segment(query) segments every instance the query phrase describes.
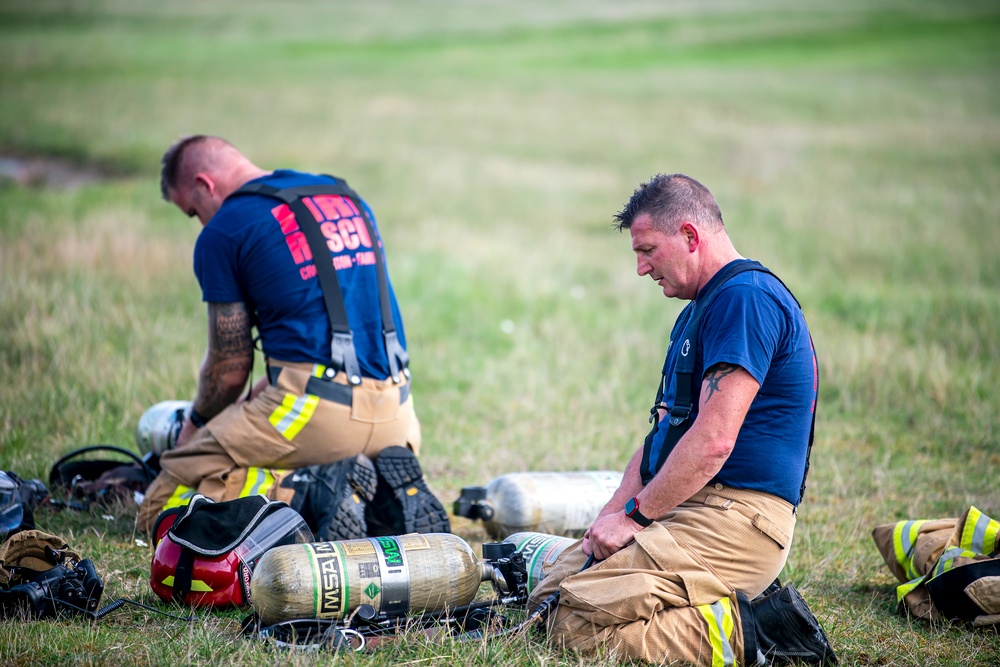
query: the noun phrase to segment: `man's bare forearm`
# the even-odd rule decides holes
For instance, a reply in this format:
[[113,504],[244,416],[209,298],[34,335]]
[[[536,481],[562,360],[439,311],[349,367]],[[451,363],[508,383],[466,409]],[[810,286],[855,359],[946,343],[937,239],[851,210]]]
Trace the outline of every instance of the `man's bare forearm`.
[[208,348],[201,367],[197,393],[193,407],[204,419],[210,419],[237,400],[245,385],[252,367],[253,353],[250,316],[244,303],[208,303]]

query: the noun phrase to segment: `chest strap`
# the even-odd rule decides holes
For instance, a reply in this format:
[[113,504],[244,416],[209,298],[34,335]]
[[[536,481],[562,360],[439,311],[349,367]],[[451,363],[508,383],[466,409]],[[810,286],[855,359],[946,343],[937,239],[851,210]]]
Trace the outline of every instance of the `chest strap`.
[[[697,355],[698,334],[701,320],[724,284],[738,275],[750,271],[757,271],[773,276],[787,290],[783,282],[768,269],[758,262],[751,260],[741,260],[727,264],[711,281],[711,286],[700,294],[700,298],[686,306],[679,319],[690,313],[690,317],[681,335],[681,348],[674,368],[675,384],[675,398],[668,412],[669,426],[662,443],[655,442],[659,427],[658,416],[664,394],[668,369],[665,361],[654,405],[651,409],[649,421],[654,425],[644,440],[640,472],[643,485],[648,484],[662,467],[671,452],[684,434],[688,431],[697,415],[696,405],[700,396],[700,387],[702,379],[694,376],[695,359]],[[814,438],[816,408],[814,404],[805,466],[799,501],[804,494],[805,482],[809,467],[809,458]],[[810,343],[814,356],[815,351],[810,337]],[[817,397],[818,401],[818,370],[817,366]],[[670,348],[677,342],[671,339]],[[788,290],[793,299],[798,303],[793,294]]]
[[385,349],[393,382],[397,384],[410,377],[408,354],[399,342],[393,318],[389,296],[388,278],[384,256],[368,214],[359,197],[341,178],[334,183],[302,186],[279,189],[264,183],[247,183],[229,196],[253,194],[274,198],[284,202],[291,210],[309,245],[332,331],[330,361],[327,372],[331,379],[338,372],[345,372],[350,385],[358,386],[361,381],[361,374],[343,297],[332,261],[320,261],[325,257],[330,258],[330,250],[317,220],[303,198],[318,195],[332,195],[348,198],[358,211],[372,243],[376,263],[377,287]]

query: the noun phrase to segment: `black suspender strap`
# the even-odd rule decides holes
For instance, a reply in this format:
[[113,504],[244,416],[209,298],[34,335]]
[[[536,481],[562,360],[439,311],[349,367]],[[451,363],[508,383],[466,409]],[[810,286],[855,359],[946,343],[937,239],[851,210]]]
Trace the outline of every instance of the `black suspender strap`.
[[[676,380],[675,397],[667,416],[669,426],[662,445],[656,448],[654,441],[659,427],[657,419],[659,407],[663,399],[666,382],[666,367],[663,372],[650,418],[653,425],[644,442],[640,471],[642,483],[647,485],[663,465],[672,450],[691,425],[702,378],[694,377],[695,359],[697,355],[697,341],[701,319],[717,295],[719,288],[735,276],[748,271],[759,271],[773,276],[781,282],[771,271],[758,262],[750,260],[742,260],[729,263],[712,279],[712,286],[695,302],[689,304],[681,314],[680,319],[691,309],[691,314],[679,339],[681,347],[674,371]],[[800,501],[805,488],[805,475],[807,474],[815,427],[815,405],[814,407]],[[671,341],[672,346],[678,341]]]
[[361,384],[361,374],[336,270],[331,261],[320,261],[325,257],[329,258],[330,251],[318,222],[303,201],[303,197],[318,195],[334,195],[349,198],[360,215],[372,244],[376,264],[377,286],[385,347],[392,379],[397,384],[402,381],[401,375],[410,378],[408,354],[399,343],[392,314],[384,254],[378,243],[374,228],[358,195],[340,178],[335,183],[311,185],[280,189],[263,183],[246,184],[231,195],[254,194],[276,198],[288,205],[305,237],[310,249],[332,329],[331,352],[331,368],[336,372],[345,372],[351,385]]

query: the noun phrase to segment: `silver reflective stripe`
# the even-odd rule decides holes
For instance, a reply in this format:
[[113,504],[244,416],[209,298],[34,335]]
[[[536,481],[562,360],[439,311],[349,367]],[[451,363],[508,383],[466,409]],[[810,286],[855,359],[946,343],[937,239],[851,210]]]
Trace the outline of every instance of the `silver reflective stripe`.
[[724,665],[731,666],[735,664],[734,654],[730,645],[728,636],[724,628],[725,610],[720,601],[710,605],[720,635],[722,639],[722,650]]
[[985,547],[985,536],[991,520],[986,514],[980,514],[979,518],[976,523],[972,540],[970,550],[978,554],[986,554]]
[[908,559],[912,557],[912,551],[914,547],[911,535],[912,528],[916,521],[910,520],[905,523],[901,531],[901,544],[903,553],[907,556]]
[[288,413],[274,426],[280,432],[284,433],[300,416],[306,406],[307,397],[296,397],[293,404],[290,408]]
[[948,550],[941,555],[934,571],[934,575],[935,577],[943,573],[948,569],[948,565],[951,561],[965,553],[965,550],[960,547],[955,547]]

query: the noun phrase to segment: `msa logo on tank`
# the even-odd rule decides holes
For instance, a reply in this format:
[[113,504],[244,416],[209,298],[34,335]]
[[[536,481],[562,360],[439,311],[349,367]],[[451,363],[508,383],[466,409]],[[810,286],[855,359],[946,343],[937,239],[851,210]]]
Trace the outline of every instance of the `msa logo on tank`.
[[[333,257],[333,266],[339,271],[359,266],[376,265],[372,241],[360,212],[350,199],[339,195],[317,195],[303,198],[303,202],[319,224]],[[288,205],[283,203],[273,208],[271,212],[285,235],[286,244],[296,264],[300,266],[300,276],[304,281],[316,276],[315,264],[305,264],[314,260],[306,238]]]
[[342,595],[342,587],[343,575],[341,567],[341,560],[335,550],[333,543],[327,542],[308,545],[315,555],[315,566],[321,586],[316,617],[321,619],[341,617],[345,607]]

